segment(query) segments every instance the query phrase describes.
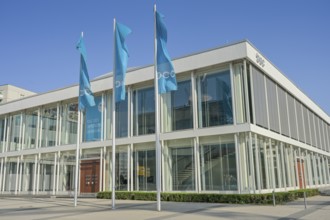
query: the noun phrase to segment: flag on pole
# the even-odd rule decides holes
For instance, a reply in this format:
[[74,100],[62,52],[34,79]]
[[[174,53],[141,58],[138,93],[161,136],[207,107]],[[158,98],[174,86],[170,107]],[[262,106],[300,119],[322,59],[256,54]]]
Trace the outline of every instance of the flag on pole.
[[128,56],[129,56],[127,47],[125,43],[125,38],[131,33],[131,29],[124,25],[116,22],[115,33],[115,63],[114,74],[115,86],[116,102],[119,102],[125,100],[125,93],[126,95],[125,84],[126,72],[127,68]]
[[175,74],[172,62],[166,47],[167,41],[167,30],[165,24],[163,20],[164,16],[160,13],[156,11],[156,29],[157,51],[157,65],[158,87],[158,91],[160,94],[169,92],[177,89],[176,75]]
[[81,36],[76,46],[80,53],[80,70],[79,91],[79,100],[78,109],[80,110],[85,109],[86,106],[95,106],[94,96],[91,90],[91,87],[87,68],[86,61],[86,49],[84,44],[83,37]]

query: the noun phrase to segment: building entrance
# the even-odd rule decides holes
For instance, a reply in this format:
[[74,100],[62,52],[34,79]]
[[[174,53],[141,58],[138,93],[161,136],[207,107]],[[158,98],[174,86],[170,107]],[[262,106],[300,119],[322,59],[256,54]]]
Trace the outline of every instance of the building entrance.
[[80,172],[81,170],[80,179],[80,192],[83,193],[92,193],[99,192],[99,184],[100,166],[100,162],[99,158],[94,160],[82,160],[80,166]]

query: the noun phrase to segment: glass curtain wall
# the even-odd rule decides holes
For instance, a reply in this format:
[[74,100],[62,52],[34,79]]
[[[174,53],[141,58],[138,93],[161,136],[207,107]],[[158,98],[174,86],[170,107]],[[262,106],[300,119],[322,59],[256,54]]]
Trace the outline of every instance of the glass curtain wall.
[[14,192],[16,189],[16,184],[18,177],[18,169],[17,158],[8,158],[6,165],[5,182],[5,188],[4,188],[6,192]]
[[[131,179],[129,175],[130,175],[129,162],[130,158],[128,152],[128,146],[116,146],[116,162],[115,166],[116,186],[116,190],[128,190],[128,187],[130,179]],[[112,187],[112,156],[112,149],[113,148],[109,147],[106,156],[106,169],[105,173],[106,189],[111,191]]]
[[134,190],[139,191],[152,191],[156,190],[156,156],[155,147],[154,143],[146,143],[142,144],[138,144],[134,145],[133,160],[133,182]]
[[39,163],[40,168],[39,173],[39,192],[41,192],[50,191],[54,189],[54,175],[56,175],[56,173],[54,173],[54,153],[51,153],[47,154],[42,154]]
[[11,116],[10,121],[10,130],[9,143],[9,147],[8,151],[15,151],[19,150],[19,145],[21,141],[20,133],[21,125],[21,115],[19,114],[17,115],[15,115]]
[[171,93],[167,93],[162,96],[164,99],[164,106],[163,110],[164,110],[163,116],[164,118],[163,123],[164,131],[168,132],[173,131],[192,128],[193,126],[193,117],[192,104],[191,83],[192,82],[189,80],[178,82],[178,91],[172,91]]
[[42,112],[41,119],[42,127],[41,125],[42,130],[41,139],[41,147],[44,147],[55,146],[56,142],[56,138],[57,120],[57,107],[52,107],[50,108],[44,109]]
[[164,179],[166,191],[193,191],[196,189],[195,184],[195,159],[194,146],[193,139],[182,139],[180,140],[176,140],[166,141],[166,147],[164,152],[165,158],[165,179]]
[[101,140],[102,124],[101,119],[102,121],[102,98],[102,96],[95,97],[95,106],[86,106],[83,116],[83,141],[99,141]]
[[34,111],[30,111],[26,112],[25,116],[24,131],[24,140],[22,148],[25,149],[35,149],[37,145],[38,141],[37,140],[37,131],[38,115],[38,111],[36,110]]
[[134,91],[133,94],[133,132],[135,136],[140,135],[152,134],[155,133],[155,104],[154,89],[155,88],[151,87],[149,88],[139,89]]
[[197,77],[198,101],[199,123],[199,127],[206,127],[222,125],[233,124],[232,98],[231,89],[230,74],[230,70],[224,70],[213,73],[208,73],[202,74]]
[[206,137],[200,139],[200,159],[201,181],[201,186],[203,191],[227,191],[225,190],[233,191],[237,191],[237,178],[236,157],[234,137],[233,135],[225,135],[223,136]]
[[5,141],[5,119],[1,118],[0,119],[0,152],[4,152],[5,151],[4,147]]
[[127,137],[128,135],[128,122],[129,118],[128,111],[128,100],[127,93],[124,95],[126,96],[124,101],[118,102],[116,104],[116,137],[118,138],[123,137]]
[[27,156],[24,156],[23,160],[21,161],[22,165],[22,169],[21,174],[22,172],[21,181],[21,189],[19,189],[23,192],[29,192],[33,191],[33,186],[35,178],[34,172],[36,167],[35,160],[35,155],[31,155]]
[[76,103],[67,103],[69,104],[65,104],[60,108],[62,108],[61,115],[61,139],[60,144],[62,145],[71,144],[75,144],[77,140],[77,130],[78,110],[78,104]]
[[61,152],[61,154],[59,160],[59,165],[58,190],[64,192],[68,191],[72,191],[74,190],[75,170],[75,163],[76,155],[75,157],[76,152],[74,151],[69,151],[65,152]]

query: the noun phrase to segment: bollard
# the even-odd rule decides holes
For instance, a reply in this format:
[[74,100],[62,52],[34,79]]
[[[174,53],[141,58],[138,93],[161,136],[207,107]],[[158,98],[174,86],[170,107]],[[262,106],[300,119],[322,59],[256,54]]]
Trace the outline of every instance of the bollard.
[[304,191],[304,203],[305,209],[307,209],[306,196],[306,191]]
[[277,205],[276,204],[275,197],[275,190],[273,190],[273,206]]

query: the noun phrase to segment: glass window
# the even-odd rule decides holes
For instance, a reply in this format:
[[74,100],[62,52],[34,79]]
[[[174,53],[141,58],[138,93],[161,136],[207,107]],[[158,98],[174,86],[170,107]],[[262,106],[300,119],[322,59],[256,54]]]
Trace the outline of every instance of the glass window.
[[154,88],[152,87],[148,88],[136,90],[135,90],[133,94],[134,107],[133,114],[133,131],[134,135],[140,135],[151,134],[155,133],[155,109]]
[[167,190],[172,191],[190,191],[195,190],[195,162],[194,157],[195,157],[193,139],[183,139],[179,140],[167,141],[167,150],[165,158],[166,158],[165,170],[165,186]]
[[48,154],[45,154],[41,155],[41,158],[39,162],[40,163],[39,184],[39,191],[49,191],[53,190],[54,186],[54,175],[56,175],[54,172],[54,154],[52,153]]
[[232,100],[231,90],[230,75],[230,71],[226,70],[217,73],[200,75],[197,79],[198,95],[199,127],[205,127],[221,125],[231,124],[233,123]]
[[172,131],[193,128],[193,119],[191,91],[191,80],[184,81],[178,82],[178,90],[163,95],[164,99],[164,115],[163,113],[164,121],[164,130],[168,132],[168,131]]
[[70,144],[75,144],[77,140],[77,130],[78,110],[78,104],[76,103],[70,103],[62,106],[61,117],[62,122],[61,125],[62,126],[61,133],[61,145]]
[[57,120],[57,108],[55,107],[51,107],[53,108],[48,108],[43,110],[41,118],[42,122],[42,130],[41,143],[41,147],[55,146],[56,142],[56,138]]
[[135,149],[133,153],[133,176],[134,190],[141,191],[149,191],[156,190],[156,155],[154,143],[147,143],[143,144],[139,144],[135,145]]
[[15,115],[11,117],[10,127],[11,126],[10,132],[9,143],[9,151],[15,151],[19,149],[19,145],[21,137],[20,136],[21,115]]
[[59,191],[72,191],[74,190],[75,170],[75,165],[76,155],[75,157],[76,152],[74,151],[71,151],[67,152],[61,152],[61,153],[58,166],[59,172],[58,183],[59,181]]
[[30,112],[27,112],[25,116],[25,133],[24,138],[23,149],[32,149],[36,148],[37,142],[37,131],[38,115],[38,111],[34,111]]
[[84,114],[84,121],[83,126],[84,124],[83,135],[83,140],[86,141],[97,141],[101,140],[101,128],[102,122],[101,124],[102,116],[102,98],[100,95],[99,97],[95,97],[95,106],[86,106]]
[[200,160],[201,172],[202,190],[209,191],[237,190],[237,181],[236,158],[235,145],[233,136],[222,136],[224,137],[208,138],[202,138],[200,145]]
[[23,160],[21,161],[22,165],[21,170],[22,168],[22,174],[21,179],[22,185],[21,183],[21,188],[20,190],[24,192],[33,191],[33,181],[35,177],[34,175],[35,163],[35,155],[31,155],[27,156],[24,156]]
[[0,119],[0,152],[3,152],[3,148],[5,140],[5,119]]
[[6,192],[11,192],[15,191],[16,187],[16,178],[18,178],[17,167],[18,169],[17,162],[17,158],[8,158],[8,160],[6,164],[5,183],[4,181],[5,186],[4,188]]
[[127,93],[124,101],[118,102],[116,104],[116,136],[117,138],[122,137],[127,137],[128,135],[128,102]]

